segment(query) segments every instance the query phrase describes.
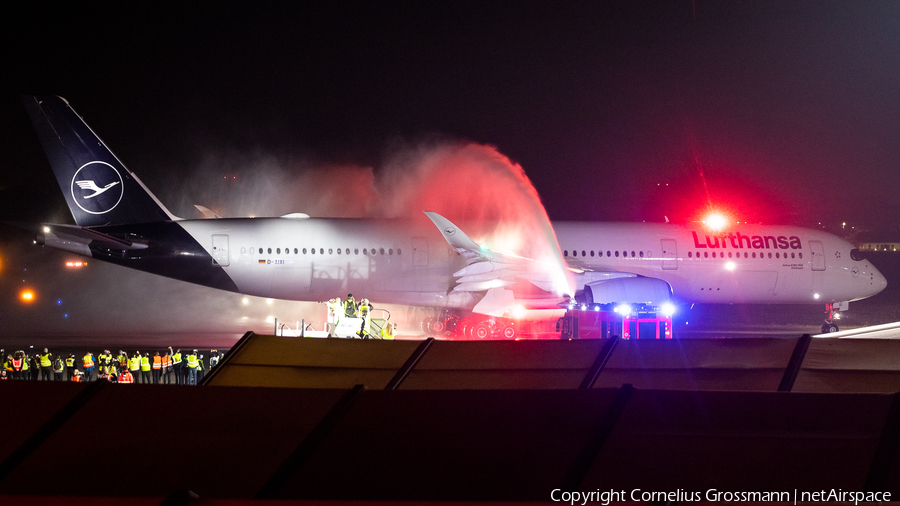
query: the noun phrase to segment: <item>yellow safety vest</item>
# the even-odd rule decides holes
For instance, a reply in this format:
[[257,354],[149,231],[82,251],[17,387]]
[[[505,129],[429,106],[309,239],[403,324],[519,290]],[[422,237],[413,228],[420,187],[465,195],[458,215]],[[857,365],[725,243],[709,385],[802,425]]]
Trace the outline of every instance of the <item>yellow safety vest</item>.
[[141,358],[141,370],[146,372],[151,370],[150,362],[148,356],[144,356],[142,357]]
[[141,361],[141,357],[139,356],[135,356],[130,358],[129,359],[129,367],[131,371],[138,371],[140,368]]
[[75,363],[75,358],[73,357],[69,357],[65,360],[66,366],[67,367],[74,367]]
[[85,369],[90,368],[94,366],[93,360],[93,356],[90,354],[84,356],[83,361],[83,366]]
[[192,369],[196,369],[199,365],[199,361],[198,360],[197,355],[192,354],[187,356],[187,359],[188,367]]
[[49,358],[49,354],[44,354],[40,356],[40,363],[41,367],[51,367],[51,362]]

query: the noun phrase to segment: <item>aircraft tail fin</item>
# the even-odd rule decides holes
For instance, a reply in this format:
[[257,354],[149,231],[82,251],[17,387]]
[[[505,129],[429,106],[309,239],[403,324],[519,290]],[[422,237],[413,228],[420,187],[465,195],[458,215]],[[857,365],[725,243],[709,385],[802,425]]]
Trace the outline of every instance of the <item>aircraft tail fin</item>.
[[75,221],[80,226],[92,226],[158,222],[178,219],[170,213],[133,173],[129,171],[63,98],[55,96],[25,96],[23,101]]

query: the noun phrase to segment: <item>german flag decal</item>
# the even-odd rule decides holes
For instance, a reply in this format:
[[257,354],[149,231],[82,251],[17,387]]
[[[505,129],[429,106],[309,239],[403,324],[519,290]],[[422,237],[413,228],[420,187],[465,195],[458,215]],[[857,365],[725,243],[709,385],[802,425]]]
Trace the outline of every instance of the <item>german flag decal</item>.
[[266,260],[262,259],[261,259],[257,261],[259,265],[264,265],[266,264]]

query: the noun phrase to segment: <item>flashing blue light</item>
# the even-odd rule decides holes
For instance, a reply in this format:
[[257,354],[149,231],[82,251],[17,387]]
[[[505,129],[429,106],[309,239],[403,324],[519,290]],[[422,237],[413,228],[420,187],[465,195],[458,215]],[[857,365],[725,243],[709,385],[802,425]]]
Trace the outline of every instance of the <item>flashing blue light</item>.
[[61,304],[61,300],[57,300],[57,304],[60,305]]

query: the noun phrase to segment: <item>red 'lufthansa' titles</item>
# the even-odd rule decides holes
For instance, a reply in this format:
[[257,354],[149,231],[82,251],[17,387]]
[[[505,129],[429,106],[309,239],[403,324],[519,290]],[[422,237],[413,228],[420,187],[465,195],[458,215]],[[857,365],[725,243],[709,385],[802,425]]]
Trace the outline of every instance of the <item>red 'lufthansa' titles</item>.
[[696,231],[692,231],[695,248],[726,248],[730,247],[736,249],[802,249],[802,244],[800,238],[796,236],[761,236],[757,235],[751,236],[744,235],[738,232],[709,236],[705,235],[705,243],[701,243]]

